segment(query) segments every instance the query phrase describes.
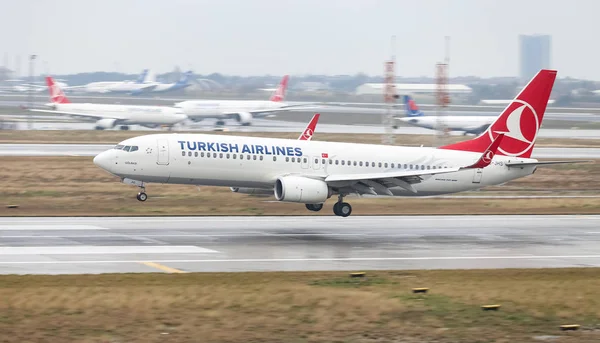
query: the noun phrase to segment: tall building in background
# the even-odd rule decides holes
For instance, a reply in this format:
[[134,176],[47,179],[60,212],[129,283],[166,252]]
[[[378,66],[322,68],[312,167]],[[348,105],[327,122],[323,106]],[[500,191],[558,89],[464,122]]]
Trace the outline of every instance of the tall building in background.
[[540,69],[545,69],[550,68],[551,58],[551,35],[519,35],[520,57],[520,75],[521,82],[526,82],[532,78]]

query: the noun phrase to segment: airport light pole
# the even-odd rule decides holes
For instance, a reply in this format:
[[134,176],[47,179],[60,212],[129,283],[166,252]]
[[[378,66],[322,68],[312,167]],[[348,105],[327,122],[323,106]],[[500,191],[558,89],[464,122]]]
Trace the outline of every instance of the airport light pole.
[[[31,84],[29,85],[28,90],[28,109],[31,109],[33,106],[33,94],[32,92],[33,88],[32,86],[34,82],[34,62],[37,56],[38,55],[32,54],[34,55],[30,55],[29,72],[29,79]],[[28,120],[28,127],[31,131],[32,128],[32,119]]]

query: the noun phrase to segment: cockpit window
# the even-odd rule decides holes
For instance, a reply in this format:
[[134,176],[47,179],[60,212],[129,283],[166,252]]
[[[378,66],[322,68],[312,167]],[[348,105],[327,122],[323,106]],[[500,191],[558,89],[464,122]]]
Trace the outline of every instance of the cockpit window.
[[122,150],[124,146],[122,145],[116,145],[114,149],[118,150]]
[[136,151],[138,150],[138,146],[131,146],[130,150],[129,151],[131,152]]
[[130,151],[130,146],[125,146],[123,150],[126,151]]

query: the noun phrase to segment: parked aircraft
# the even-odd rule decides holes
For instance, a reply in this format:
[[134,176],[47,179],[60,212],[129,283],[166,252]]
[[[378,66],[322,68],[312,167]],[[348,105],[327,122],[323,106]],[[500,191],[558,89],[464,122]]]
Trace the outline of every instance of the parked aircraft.
[[182,113],[180,109],[166,106],[149,106],[106,104],[80,103],[71,103],[60,88],[51,77],[47,77],[46,80],[50,93],[51,102],[47,105],[52,110],[38,109],[31,109],[29,111],[50,113],[78,117],[91,118],[96,120],[95,129],[100,130],[113,128],[118,126],[123,130],[127,130],[130,125],[139,125],[152,128],[163,126],[171,128],[176,124],[181,123],[188,117]]
[[415,126],[434,130],[455,131],[464,132],[464,135],[471,134],[477,135],[485,132],[490,125],[496,120],[496,116],[459,116],[451,115],[435,116],[425,115],[423,111],[419,109],[416,103],[409,95],[404,96],[405,113],[406,117],[397,117],[396,119]]
[[289,76],[285,75],[280,84],[268,101],[260,100],[190,100],[176,103],[175,107],[179,108],[193,121],[197,122],[206,119],[218,119],[217,125],[225,125],[224,119],[234,119],[242,125],[246,126],[251,124],[252,119],[267,116],[277,112],[287,111],[301,107],[307,107],[307,105],[290,105],[283,102],[288,82]]

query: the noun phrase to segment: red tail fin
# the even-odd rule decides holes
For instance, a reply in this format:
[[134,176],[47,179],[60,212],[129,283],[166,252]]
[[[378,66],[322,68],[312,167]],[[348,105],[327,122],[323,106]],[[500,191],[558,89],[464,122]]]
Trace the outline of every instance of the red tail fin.
[[484,133],[474,139],[440,147],[442,149],[467,151],[483,153],[501,132],[506,135],[498,148],[498,155],[530,158],[538,132],[540,128],[557,73],[555,70],[541,70],[521,91],[496,120]]
[[48,76],[47,78],[46,76],[46,81],[50,94],[50,98],[52,103],[66,104],[71,102],[67,99],[67,98],[64,93],[60,88],[54,81],[53,78]]
[[272,96],[271,95],[270,101],[276,102],[280,102],[284,100],[285,94],[287,87],[289,76],[290,75],[285,75],[281,81],[279,85]]
[[304,131],[297,140],[311,140],[313,135],[316,128],[317,123],[321,114],[317,113],[313,117]]

